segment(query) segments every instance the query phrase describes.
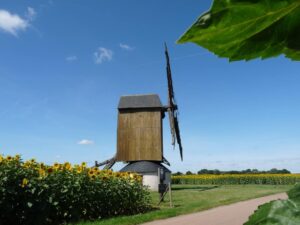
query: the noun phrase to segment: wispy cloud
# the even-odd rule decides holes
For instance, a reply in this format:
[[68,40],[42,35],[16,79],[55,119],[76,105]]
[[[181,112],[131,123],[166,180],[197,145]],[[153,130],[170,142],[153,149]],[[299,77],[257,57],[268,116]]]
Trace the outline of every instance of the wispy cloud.
[[127,44],[120,43],[119,45],[121,49],[129,51],[134,50],[134,47],[132,47]]
[[16,14],[13,14],[6,10],[0,9],[0,30],[6,32],[15,36],[17,36],[19,31],[24,31],[28,28],[29,24],[28,20],[25,19]]
[[78,58],[76,55],[69,55],[71,56],[67,56],[65,60],[69,62],[73,62],[79,59]]
[[94,53],[94,60],[96,64],[101,64],[105,61],[111,61],[113,56],[113,51],[109,49],[103,47],[99,47],[97,51],[95,52]]
[[90,145],[94,144],[94,141],[86,139],[83,139],[79,141],[78,144],[81,145]]
[[36,15],[36,11],[33,9],[35,8],[29,7],[28,6],[26,16],[28,20],[29,21],[33,21],[35,19]]

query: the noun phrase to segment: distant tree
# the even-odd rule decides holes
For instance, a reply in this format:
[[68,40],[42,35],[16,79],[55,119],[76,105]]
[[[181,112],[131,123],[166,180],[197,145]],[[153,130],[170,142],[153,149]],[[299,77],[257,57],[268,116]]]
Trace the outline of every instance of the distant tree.
[[221,171],[221,174],[238,174],[241,172],[239,171],[232,170],[228,171]]
[[249,174],[251,174],[252,170],[251,169],[247,169],[243,171],[242,172],[242,173]]
[[281,174],[291,174],[291,172],[290,171],[286,169],[282,169],[281,172]]
[[272,168],[269,172],[269,173],[274,174],[278,174],[278,170],[276,168]]
[[179,172],[177,172],[172,175],[178,176],[179,175],[183,175],[183,173],[178,171]]
[[273,168],[269,171],[268,172],[268,173],[275,174],[290,174],[291,172],[286,169],[279,170],[275,168]]
[[208,174],[208,170],[206,169],[202,169],[198,171],[197,174]]
[[[274,174],[291,174],[291,172],[290,171],[286,169],[282,169],[280,170],[276,168],[272,168],[272,169],[267,171],[263,171],[256,169],[248,169],[240,171],[234,170],[225,171],[221,171],[217,169],[212,170],[206,169],[202,169],[197,172],[198,175],[205,174],[219,175],[222,174],[267,174],[265,173]],[[193,175],[194,173],[190,171],[188,171],[184,174],[189,175]],[[177,173],[173,173],[173,175],[183,175],[183,173],[181,172],[175,172]]]
[[192,175],[194,174],[190,171],[188,171],[187,170],[186,175]]
[[216,169],[214,171],[213,169],[213,174],[216,175],[220,175],[221,173],[222,172]]

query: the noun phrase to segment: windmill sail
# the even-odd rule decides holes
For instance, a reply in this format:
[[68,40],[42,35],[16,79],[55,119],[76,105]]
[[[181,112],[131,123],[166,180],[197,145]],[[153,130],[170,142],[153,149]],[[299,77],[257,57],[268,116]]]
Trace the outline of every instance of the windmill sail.
[[170,127],[172,138],[172,144],[175,148],[176,141],[179,146],[180,156],[181,156],[181,160],[183,160],[183,149],[181,141],[179,126],[178,117],[178,107],[175,100],[175,96],[173,86],[172,76],[171,71],[170,60],[168,52],[167,46],[165,43],[166,66],[168,85],[168,113],[169,117]]
[[174,147],[175,148],[176,135],[175,133],[174,114],[174,108],[175,102],[174,95],[173,84],[172,80],[170,63],[168,51],[166,43],[165,45],[166,64],[167,79],[168,83],[168,111],[170,126],[171,133],[172,139],[172,144]]

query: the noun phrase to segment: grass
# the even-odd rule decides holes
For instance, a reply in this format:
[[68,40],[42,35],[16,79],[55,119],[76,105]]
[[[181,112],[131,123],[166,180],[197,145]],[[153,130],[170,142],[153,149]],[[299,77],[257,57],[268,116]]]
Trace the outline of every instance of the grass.
[[[259,197],[287,191],[293,186],[289,185],[235,185],[213,186],[205,185],[207,186],[199,185],[173,185],[172,189],[172,193],[174,208],[169,207],[168,196],[161,205],[160,208],[147,213],[130,216],[124,216],[90,222],[86,222],[76,223],[76,225],[134,225],[159,219],[162,219],[176,216],[184,214],[196,212],[219,206]],[[158,193],[151,192],[151,194],[153,205],[157,206],[159,199]]]

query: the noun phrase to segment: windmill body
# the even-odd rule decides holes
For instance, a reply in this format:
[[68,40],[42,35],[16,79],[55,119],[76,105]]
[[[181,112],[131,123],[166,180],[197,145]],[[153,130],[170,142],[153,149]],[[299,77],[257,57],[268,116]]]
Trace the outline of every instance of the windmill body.
[[165,109],[161,103],[159,96],[154,94],[150,94],[148,95],[141,95],[121,96],[118,108],[118,119],[117,142],[117,148],[116,161],[120,161],[129,163],[120,171],[125,171],[136,172],[143,175],[143,180],[144,184],[149,186],[153,190],[157,190],[160,179],[158,171],[163,171],[163,182],[166,183],[170,182],[170,175],[171,171],[163,165],[163,133],[162,120],[164,117]]
[[161,162],[163,158],[162,124],[162,118],[164,117],[164,113],[162,105],[158,95],[134,95],[130,96],[122,96],[119,103],[118,110],[117,150],[116,160],[129,162],[145,160]]

